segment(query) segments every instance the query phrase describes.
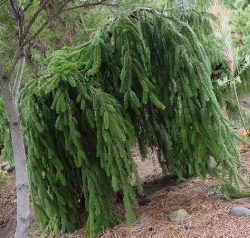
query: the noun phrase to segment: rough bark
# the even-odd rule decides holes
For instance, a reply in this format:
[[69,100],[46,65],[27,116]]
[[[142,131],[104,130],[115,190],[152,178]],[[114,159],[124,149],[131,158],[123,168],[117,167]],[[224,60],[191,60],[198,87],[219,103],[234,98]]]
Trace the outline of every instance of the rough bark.
[[30,211],[29,206],[29,183],[27,167],[23,133],[22,128],[20,115],[9,85],[10,78],[4,69],[3,63],[0,60],[0,83],[1,95],[3,99],[9,122],[12,141],[12,145],[15,165],[16,169],[16,181],[17,203],[17,225],[16,229],[15,238],[26,238],[28,234],[29,224],[29,215]]

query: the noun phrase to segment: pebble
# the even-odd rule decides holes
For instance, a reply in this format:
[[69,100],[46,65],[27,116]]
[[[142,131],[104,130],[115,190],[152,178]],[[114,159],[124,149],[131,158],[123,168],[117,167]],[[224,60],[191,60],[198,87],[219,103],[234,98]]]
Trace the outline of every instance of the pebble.
[[230,208],[230,209],[228,214],[232,216],[242,217],[243,216],[249,216],[250,214],[250,209],[244,207],[237,206]]
[[185,219],[188,215],[187,211],[184,209],[179,209],[175,211],[173,211],[173,212],[169,214],[169,219],[172,221],[179,221]]

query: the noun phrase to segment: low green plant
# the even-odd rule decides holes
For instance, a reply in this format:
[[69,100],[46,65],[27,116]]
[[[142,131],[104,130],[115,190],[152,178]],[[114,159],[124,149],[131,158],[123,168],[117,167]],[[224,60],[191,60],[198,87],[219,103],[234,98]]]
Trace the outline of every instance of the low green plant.
[[0,98],[0,153],[4,160],[9,162],[12,166],[13,164],[13,153],[11,143],[11,139],[9,127],[7,119],[7,117],[3,104],[2,98]]
[[0,187],[7,179],[8,181],[9,177],[7,171],[0,168]]

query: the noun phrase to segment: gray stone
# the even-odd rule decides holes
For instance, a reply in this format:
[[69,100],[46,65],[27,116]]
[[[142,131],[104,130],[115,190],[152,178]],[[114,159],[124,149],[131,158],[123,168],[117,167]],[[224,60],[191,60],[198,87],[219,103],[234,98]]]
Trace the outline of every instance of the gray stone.
[[169,214],[169,219],[172,221],[179,221],[185,219],[188,215],[187,211],[184,209],[179,209],[175,211],[173,211],[173,212]]
[[230,209],[228,214],[232,216],[236,216],[238,217],[245,216],[249,216],[250,214],[250,209],[244,207],[236,206],[234,207],[233,207]]

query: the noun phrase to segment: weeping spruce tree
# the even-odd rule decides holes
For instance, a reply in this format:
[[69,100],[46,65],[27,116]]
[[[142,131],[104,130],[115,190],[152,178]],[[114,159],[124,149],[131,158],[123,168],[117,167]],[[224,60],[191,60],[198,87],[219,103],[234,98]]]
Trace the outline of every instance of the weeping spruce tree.
[[[200,176],[205,178],[208,173],[223,182],[223,190],[225,195],[239,194],[247,184],[237,170],[239,153],[235,145],[236,134],[230,129],[228,121],[223,115],[212,88],[210,77],[210,63],[200,42],[195,34],[187,24],[169,15],[162,15],[149,9],[138,9],[131,14],[117,18],[95,35],[91,41],[75,48],[66,48],[56,52],[48,59],[48,63],[38,80],[31,81],[22,91],[23,116],[27,135],[28,153],[28,163],[30,175],[33,207],[42,227],[57,233],[61,230],[70,232],[80,226],[80,214],[82,210],[88,211],[87,234],[92,237],[105,227],[110,227],[121,221],[122,216],[115,211],[114,196],[117,191],[122,191],[125,210],[125,218],[129,225],[135,219],[132,209],[136,201],[136,193],[143,190],[138,178],[137,169],[130,150],[138,144],[142,157],[146,158],[149,148],[156,150],[162,169],[177,175],[180,180],[187,176]],[[130,181],[134,175],[137,179],[137,188],[132,187]]]

